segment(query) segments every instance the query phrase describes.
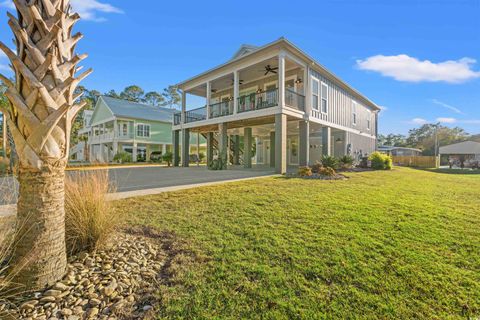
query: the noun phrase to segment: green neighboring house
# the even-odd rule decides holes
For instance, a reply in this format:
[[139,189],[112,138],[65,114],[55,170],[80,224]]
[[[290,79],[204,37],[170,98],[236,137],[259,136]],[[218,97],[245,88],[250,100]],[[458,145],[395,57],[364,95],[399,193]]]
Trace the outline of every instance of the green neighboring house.
[[[122,152],[130,153],[134,162],[141,162],[150,161],[150,157],[153,152],[165,154],[172,151],[172,124],[174,110],[166,108],[159,107],[117,99],[105,96],[100,96],[93,111],[84,111],[84,126],[78,133],[84,137],[79,144],[72,148],[70,153],[72,161],[85,161],[105,163],[112,162],[116,154]],[[205,143],[204,137],[192,135],[190,141],[190,154],[198,154]]]

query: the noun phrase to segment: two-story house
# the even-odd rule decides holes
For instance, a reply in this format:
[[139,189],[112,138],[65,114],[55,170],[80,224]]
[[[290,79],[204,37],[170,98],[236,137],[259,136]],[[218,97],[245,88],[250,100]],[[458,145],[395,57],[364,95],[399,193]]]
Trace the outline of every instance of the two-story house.
[[[105,96],[100,96],[93,111],[84,111],[84,127],[78,132],[85,137],[78,145],[72,148],[71,155],[75,160],[105,163],[113,161],[115,155],[120,152],[131,153],[133,161],[149,161],[152,152],[163,153],[172,152],[172,122],[174,110],[166,108],[154,106],[117,99]],[[199,135],[190,135],[189,152],[196,153],[200,152],[205,143],[204,138]]]
[[[207,161],[211,162],[215,153],[229,163],[250,168],[253,164],[273,167],[277,173],[285,173],[288,166],[303,166],[315,163],[324,155],[342,156],[347,154],[359,158],[375,151],[376,146],[379,106],[360,93],[286,39],[282,38],[261,47],[243,45],[229,61],[177,85],[182,92],[182,111],[175,114],[173,130],[174,164],[179,165],[182,158],[187,159],[190,134],[199,133],[207,137]],[[192,108],[189,101],[206,101],[201,108]],[[182,161],[182,166],[188,166],[188,161]]]

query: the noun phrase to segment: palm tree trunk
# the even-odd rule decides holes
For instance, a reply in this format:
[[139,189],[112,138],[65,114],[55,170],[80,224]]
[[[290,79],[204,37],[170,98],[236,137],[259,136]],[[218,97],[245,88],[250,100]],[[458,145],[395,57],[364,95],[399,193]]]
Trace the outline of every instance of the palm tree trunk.
[[21,288],[25,290],[43,288],[52,284],[65,274],[67,261],[65,245],[64,200],[64,166],[56,167],[52,166],[45,168],[40,172],[23,168],[19,170],[18,177],[20,187],[19,194],[17,219],[20,227],[15,244],[15,265],[24,265],[21,272],[15,276],[14,283],[26,284],[27,288]]

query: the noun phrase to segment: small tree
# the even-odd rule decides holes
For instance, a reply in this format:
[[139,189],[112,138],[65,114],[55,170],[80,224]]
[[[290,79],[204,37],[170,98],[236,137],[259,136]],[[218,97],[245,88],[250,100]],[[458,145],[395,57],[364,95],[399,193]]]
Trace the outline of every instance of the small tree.
[[165,162],[167,162],[168,167],[170,167],[173,160],[173,153],[171,152],[167,152],[162,156],[162,160]]
[[66,269],[64,189],[65,168],[67,163],[72,122],[85,103],[76,103],[80,95],[74,93],[81,80],[88,76],[92,70],[87,71],[76,77],[78,63],[85,59],[86,55],[75,55],[75,48],[82,35],[78,33],[72,36],[72,28],[80,18],[78,14],[71,14],[69,0],[14,0],[19,18],[9,13],[9,24],[15,36],[16,54],[0,41],[0,49],[8,56],[15,73],[15,81],[11,81],[1,74],[0,78],[8,87],[5,94],[10,103],[1,110],[7,117],[8,128],[12,134],[19,160],[18,179],[20,187],[17,211],[18,228],[16,235],[13,263],[22,266],[28,257],[35,256],[35,261],[26,265],[22,272],[15,276],[14,282],[23,285],[25,289],[39,289],[53,284],[64,276]]

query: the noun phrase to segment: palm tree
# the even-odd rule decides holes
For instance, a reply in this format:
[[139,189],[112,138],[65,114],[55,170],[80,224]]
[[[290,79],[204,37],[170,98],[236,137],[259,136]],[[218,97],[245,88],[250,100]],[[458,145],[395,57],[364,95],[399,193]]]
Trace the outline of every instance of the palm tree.
[[23,265],[28,257],[34,257],[34,261],[27,264],[14,280],[28,289],[36,289],[51,285],[63,277],[66,268],[64,193],[64,172],[67,162],[72,122],[84,104],[76,102],[79,97],[74,92],[80,81],[92,73],[91,69],[75,77],[78,70],[77,64],[87,56],[74,54],[77,42],[83,37],[79,33],[72,35],[73,26],[80,18],[78,14],[71,14],[70,0],[13,0],[17,10],[17,17],[9,13],[9,25],[15,35],[16,54],[0,41],[0,49],[5,52],[11,63],[15,76],[14,83],[1,74],[0,79],[9,87],[5,93],[11,104],[3,111],[7,116],[7,123],[14,140],[19,160],[18,178],[20,185],[17,216],[19,226],[12,262]]

